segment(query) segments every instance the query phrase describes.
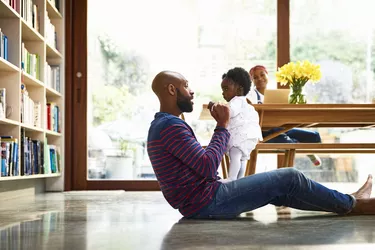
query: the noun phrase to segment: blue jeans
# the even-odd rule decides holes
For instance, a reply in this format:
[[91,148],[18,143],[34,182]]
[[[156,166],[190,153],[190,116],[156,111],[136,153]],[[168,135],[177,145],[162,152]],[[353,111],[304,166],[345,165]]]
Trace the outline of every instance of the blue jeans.
[[343,194],[337,191],[329,189],[320,184],[309,179],[301,172],[293,168],[285,168],[276,170],[252,175],[227,183],[221,184],[211,204],[204,208],[196,215],[192,218],[198,218],[227,219],[234,218],[244,212],[250,211],[266,205],[271,204],[278,206],[284,206],[304,210],[333,212],[339,214],[346,214],[350,212],[355,204],[355,199],[352,195]]
[[[292,129],[266,142],[267,143],[315,143],[319,143],[321,142],[321,138],[318,132],[313,131],[309,130],[299,129]],[[267,131],[263,131],[262,133],[263,137],[265,137],[269,135],[278,131],[282,130],[284,128],[274,128]]]

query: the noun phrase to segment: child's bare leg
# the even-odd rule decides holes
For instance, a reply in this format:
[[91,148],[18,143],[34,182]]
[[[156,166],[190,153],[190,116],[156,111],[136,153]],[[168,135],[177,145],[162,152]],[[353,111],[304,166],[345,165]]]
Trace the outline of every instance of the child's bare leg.
[[237,177],[241,167],[241,160],[242,154],[241,150],[235,147],[234,147],[229,150],[230,162],[228,177],[228,178],[230,181],[237,180]]
[[237,179],[243,178],[245,173],[247,164],[247,160],[241,159],[241,163],[239,172],[238,173]]
[[230,164],[229,169],[228,177],[227,179],[219,180],[224,183],[232,181],[237,180],[237,177],[240,170],[241,164],[241,160],[242,154],[241,150],[235,147],[232,147],[229,151]]

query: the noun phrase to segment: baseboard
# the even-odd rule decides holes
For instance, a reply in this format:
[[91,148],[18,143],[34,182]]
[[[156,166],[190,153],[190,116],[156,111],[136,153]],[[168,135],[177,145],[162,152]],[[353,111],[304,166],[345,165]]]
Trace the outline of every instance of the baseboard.
[[8,181],[0,182],[0,203],[3,201],[14,199],[27,199],[31,198],[32,199],[34,198],[36,194],[43,193],[45,192],[45,180],[43,179],[31,179],[27,180],[22,180]]

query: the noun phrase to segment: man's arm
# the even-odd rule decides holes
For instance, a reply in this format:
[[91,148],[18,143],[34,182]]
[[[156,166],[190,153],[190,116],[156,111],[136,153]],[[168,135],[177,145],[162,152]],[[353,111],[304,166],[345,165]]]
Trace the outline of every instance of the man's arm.
[[226,149],[229,138],[229,133],[226,128],[216,127],[210,143],[205,149],[200,145],[186,125],[182,123],[176,123],[169,126],[162,131],[161,132],[161,139],[167,151],[179,159],[185,164],[194,170],[203,177],[209,177],[214,178],[216,175],[218,167]]
[[[230,118],[237,116],[240,112],[241,110],[242,102],[241,100],[237,98],[238,99],[231,100],[231,102],[229,102],[228,106],[230,110]],[[214,102],[209,102],[209,103],[207,107],[211,112],[211,110],[215,104]]]

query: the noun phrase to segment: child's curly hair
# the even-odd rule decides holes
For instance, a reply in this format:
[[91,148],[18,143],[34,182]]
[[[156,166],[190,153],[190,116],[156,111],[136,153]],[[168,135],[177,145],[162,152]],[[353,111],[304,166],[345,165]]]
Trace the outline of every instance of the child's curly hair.
[[249,73],[244,69],[240,67],[236,67],[234,68],[229,70],[227,73],[223,74],[222,79],[226,78],[231,80],[232,81],[236,84],[240,85],[243,88],[244,92],[244,96],[245,96],[249,93],[251,86],[251,81]]

